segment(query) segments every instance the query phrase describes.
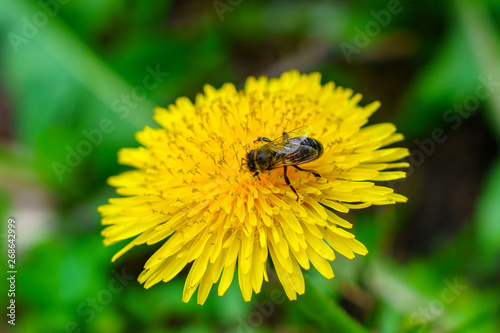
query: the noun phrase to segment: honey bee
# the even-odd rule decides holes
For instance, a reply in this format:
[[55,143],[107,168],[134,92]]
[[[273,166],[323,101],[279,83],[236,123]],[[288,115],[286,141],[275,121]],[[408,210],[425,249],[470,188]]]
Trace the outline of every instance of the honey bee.
[[278,168],[283,167],[284,171],[284,178],[286,183],[296,195],[298,201],[299,197],[295,189],[290,183],[287,173],[287,167],[291,166],[300,171],[310,172],[317,177],[321,177],[318,173],[312,170],[302,169],[297,165],[306,163],[317,159],[322,156],[324,150],[322,145],[318,140],[308,137],[312,130],[310,126],[303,126],[289,132],[283,132],[283,135],[273,141],[265,137],[260,137],[254,142],[265,142],[264,144],[255,149],[251,150],[247,153],[246,161],[249,171],[254,172],[254,176],[258,176],[261,172]]

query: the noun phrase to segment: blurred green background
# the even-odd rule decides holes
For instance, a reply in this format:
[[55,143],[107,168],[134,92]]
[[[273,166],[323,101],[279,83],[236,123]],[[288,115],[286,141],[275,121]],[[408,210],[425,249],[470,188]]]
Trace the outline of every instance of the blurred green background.
[[[292,303],[271,297],[281,287],[275,278],[249,303],[243,302],[236,280],[222,299],[213,290],[204,306],[180,303],[185,272],[171,282],[146,290],[135,281],[143,265],[157,247],[139,247],[112,265],[110,258],[123,244],[103,247],[97,207],[115,194],[105,182],[107,177],[127,169],[117,164],[117,151],[122,147],[137,146],[133,133],[147,125],[156,126],[152,119],[154,105],[166,106],[180,96],[194,97],[206,82],[217,87],[228,81],[240,87],[248,75],[276,75],[293,68],[304,72],[321,71],[324,83],[332,80],[363,94],[362,105],[379,99],[383,106],[372,118],[372,123],[392,121],[407,138],[402,144],[411,150],[409,178],[388,184],[409,198],[409,203],[386,207],[375,207],[348,214],[356,235],[369,249],[369,255],[350,260],[339,257],[332,263],[336,277],[327,281],[313,269],[305,273],[312,283],[371,332],[500,332],[500,2],[494,0],[418,1],[401,0],[317,1],[256,1],[244,0],[194,1],[0,0],[0,206],[3,271],[7,271],[7,219],[13,216],[17,222],[16,327],[7,324],[5,313],[8,303],[6,278],[1,278],[1,332],[328,332],[329,320],[315,311],[308,292]],[[86,156],[72,158],[70,167],[62,168],[74,148],[85,152]],[[82,145],[89,135],[95,143]]]

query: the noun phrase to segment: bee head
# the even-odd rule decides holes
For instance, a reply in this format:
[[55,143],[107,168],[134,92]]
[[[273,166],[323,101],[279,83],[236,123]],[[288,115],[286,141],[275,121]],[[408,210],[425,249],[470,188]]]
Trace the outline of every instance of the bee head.
[[247,154],[246,162],[247,160],[247,165],[249,169],[250,172],[254,172],[257,171],[255,163],[255,159],[254,156],[255,152],[256,151],[252,150]]

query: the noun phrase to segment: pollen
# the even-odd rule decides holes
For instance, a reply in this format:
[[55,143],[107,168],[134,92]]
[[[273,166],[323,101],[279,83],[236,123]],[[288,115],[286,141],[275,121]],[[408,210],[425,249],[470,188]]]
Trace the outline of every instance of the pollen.
[[[136,245],[161,243],[161,247],[146,262],[138,280],[146,288],[175,278],[185,267],[189,266],[182,297],[187,303],[197,290],[197,302],[203,305],[215,283],[218,295],[222,296],[231,284],[236,271],[238,283],[245,301],[250,301],[253,293],[259,293],[269,273],[276,274],[290,301],[306,291],[302,271],[314,268],[328,279],[334,276],[331,264],[337,253],[351,259],[357,254],[365,255],[368,251],[348,230],[353,226],[340,216],[350,210],[407,201],[405,197],[375,182],[404,178],[407,163],[397,162],[408,155],[408,149],[386,147],[404,138],[391,123],[366,126],[368,119],[381,105],[377,102],[359,107],[361,96],[330,82],[322,86],[320,73],[304,74],[291,70],[272,80],[265,77],[247,79],[244,89],[239,91],[231,84],[224,84],[219,90],[207,84],[193,102],[186,98],[180,98],[166,109],[156,107],[154,118],[161,128],[146,127],[135,135],[141,147],[120,149],[118,157],[120,163],[132,167],[130,171],[109,178],[109,183],[120,197],[109,199],[109,203],[98,208],[102,218],[104,243],[108,245],[131,239],[113,258],[113,262]],[[320,158],[304,164],[304,168],[320,173],[321,178],[292,168],[287,173],[299,199],[286,184],[282,168],[262,172],[257,178],[248,170],[244,159],[258,137],[279,138],[283,133],[306,125],[312,128],[310,136],[323,144],[324,151]]]

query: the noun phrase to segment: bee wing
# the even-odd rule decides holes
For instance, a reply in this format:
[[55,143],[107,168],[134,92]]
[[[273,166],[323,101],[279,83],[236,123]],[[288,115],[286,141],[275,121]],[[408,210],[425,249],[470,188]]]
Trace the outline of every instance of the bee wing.
[[276,144],[269,148],[279,152],[277,157],[272,168],[273,169],[279,168],[284,166],[288,166],[302,164],[314,160],[318,157],[317,151],[313,148],[308,146],[300,146],[300,144],[290,145],[292,144]]
[[311,133],[312,129],[310,126],[302,126],[304,127],[300,127],[288,132],[284,132],[284,134],[280,137],[272,141],[274,143],[279,144],[281,143],[286,144],[287,141],[298,141],[298,143],[302,142],[304,140],[303,139],[307,138],[310,133]]
[[318,156],[317,150],[311,147],[307,146],[302,146],[301,148],[294,151],[288,154],[286,154],[281,162],[283,166],[294,165],[306,163],[316,159]]
[[278,153],[272,169],[278,168],[284,166],[306,163],[317,158],[317,152],[314,148],[307,146],[302,146],[301,144],[308,136],[313,129],[309,126],[304,126],[295,129],[289,132],[285,132],[282,137],[266,144],[263,147]]
[[304,127],[300,127],[288,132],[286,132],[286,136],[289,138],[295,138],[295,137],[299,138],[303,138],[303,139],[307,138],[312,131],[312,128],[309,126],[302,126]]

